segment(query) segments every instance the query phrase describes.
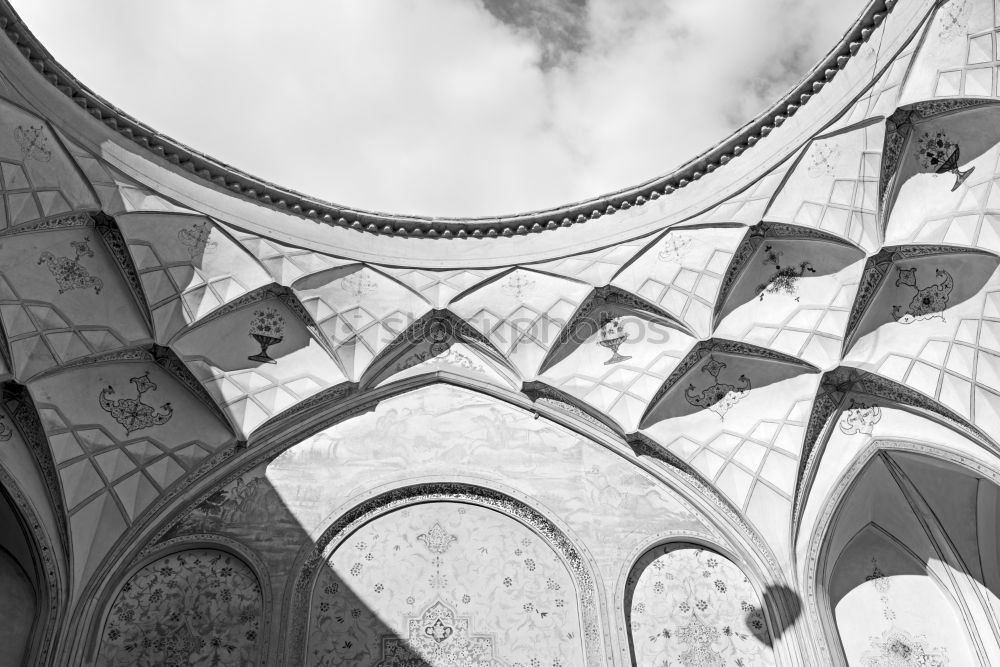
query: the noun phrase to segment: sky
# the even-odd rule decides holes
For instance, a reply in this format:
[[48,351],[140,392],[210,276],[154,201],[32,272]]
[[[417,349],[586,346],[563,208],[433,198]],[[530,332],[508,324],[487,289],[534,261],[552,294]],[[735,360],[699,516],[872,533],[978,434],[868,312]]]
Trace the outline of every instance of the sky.
[[70,72],[105,99],[164,134],[256,176],[338,204],[385,212],[449,216],[480,216],[533,211],[593,197],[664,174],[725,138],[785,93],[835,45],[865,7],[868,0],[322,0],[13,0],[13,5],[33,33]]

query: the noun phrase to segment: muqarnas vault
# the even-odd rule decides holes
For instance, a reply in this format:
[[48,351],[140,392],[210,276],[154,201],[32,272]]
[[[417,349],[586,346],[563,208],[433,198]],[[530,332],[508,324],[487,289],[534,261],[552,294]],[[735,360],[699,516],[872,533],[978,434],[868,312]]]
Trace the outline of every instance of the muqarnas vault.
[[0,517],[0,663],[32,665],[314,665],[519,667],[829,665],[884,667],[1000,664],[1000,60],[1000,9],[990,0],[876,0],[801,84],[746,127],[674,172],[631,189],[550,211],[479,219],[396,217],[324,202],[256,179],[158,134],[92,93],[52,58],[5,2],[0,1]]

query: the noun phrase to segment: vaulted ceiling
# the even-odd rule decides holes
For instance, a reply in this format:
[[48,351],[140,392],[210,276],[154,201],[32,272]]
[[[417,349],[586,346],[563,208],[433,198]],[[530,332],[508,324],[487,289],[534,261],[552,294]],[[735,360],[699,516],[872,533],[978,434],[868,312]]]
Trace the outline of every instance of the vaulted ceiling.
[[254,179],[154,133],[83,88],[43,51],[4,3],[0,7],[6,34],[0,43],[0,272],[0,378],[5,382],[0,437],[17,438],[34,455],[49,522],[70,558],[70,577],[78,588],[139,524],[149,524],[178,490],[232,457],[250,456],[260,432],[416,376],[493,387],[599,427],[719,497],[785,561],[833,426],[870,434],[885,408],[915,412],[994,452],[1000,419],[1000,116],[992,39],[1000,16],[954,15],[989,38],[989,63],[947,29],[957,3],[874,2],[826,61],[798,88],[733,137],[669,175],[626,191],[556,210],[488,220],[443,220],[381,215],[323,203]]

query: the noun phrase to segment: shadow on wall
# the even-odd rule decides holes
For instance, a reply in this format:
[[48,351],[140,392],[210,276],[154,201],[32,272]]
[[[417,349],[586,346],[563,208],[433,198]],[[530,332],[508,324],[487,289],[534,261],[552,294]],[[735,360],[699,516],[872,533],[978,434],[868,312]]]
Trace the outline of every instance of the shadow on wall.
[[[801,600],[795,592],[784,586],[767,586],[760,600],[749,580],[737,565],[718,553],[695,544],[673,543],[651,549],[638,559],[626,581],[625,612],[633,667],[682,663],[693,642],[722,659],[724,654],[726,663],[765,665],[774,664],[772,645],[795,621],[801,613]],[[769,631],[764,609],[771,611],[772,620],[780,616],[779,625]]]
[[[779,639],[788,628],[792,626],[801,614],[801,598],[789,587],[782,585],[770,585],[765,588],[763,599],[764,608],[775,610],[784,610],[784,614],[777,620],[777,625],[773,628],[774,640]],[[762,643],[768,646],[773,646],[773,640],[766,628],[757,628],[752,625],[753,613],[748,613],[744,620],[755,637]]]
[[144,567],[120,587],[102,628],[96,665],[167,664],[257,665],[266,649],[264,637],[285,643],[280,664],[296,664],[300,654],[305,665],[344,666],[461,665],[473,659],[492,665],[490,658],[512,663],[575,666],[590,664],[584,657],[584,640],[574,578],[553,549],[534,530],[487,506],[450,498],[406,504],[351,529],[305,588],[305,605],[292,606],[285,594],[295,590],[295,560],[316,547],[307,525],[323,525],[318,500],[302,485],[288,501],[297,509],[293,512],[267,479],[263,466],[214,492],[163,538],[218,534],[245,544],[259,555],[270,579],[270,609],[265,609],[262,594],[246,595],[253,572],[232,556],[204,546],[166,556]]
[[[314,541],[260,470],[240,477],[208,497],[165,536],[162,541],[196,535],[217,535],[235,540],[255,551],[268,575],[270,590],[265,592],[248,564],[221,545],[216,550],[195,537],[191,548],[173,551],[149,563],[117,587],[111,607],[102,622],[94,664],[98,667],[141,664],[184,664],[240,667],[259,664],[279,640],[288,652],[288,610],[280,608],[296,557]],[[363,625],[374,637],[396,637],[389,625],[363,603],[348,583],[328,568],[343,603],[329,631],[338,642],[329,656],[304,662],[310,665],[368,665],[358,653],[361,648],[350,636],[350,629]]]

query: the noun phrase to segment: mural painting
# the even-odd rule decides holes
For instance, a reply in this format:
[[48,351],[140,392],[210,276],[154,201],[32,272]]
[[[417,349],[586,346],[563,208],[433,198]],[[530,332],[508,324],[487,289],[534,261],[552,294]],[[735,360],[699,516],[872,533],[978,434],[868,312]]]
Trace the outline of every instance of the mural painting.
[[748,579],[736,565],[721,555],[704,549],[669,545],[649,551],[634,567],[628,582],[629,619],[633,656],[637,667],[660,667],[674,664],[689,667],[761,667],[775,664],[760,601]]
[[165,556],[142,568],[124,584],[111,608],[104,629],[97,662],[100,667],[202,665],[243,667],[256,663],[256,652],[263,610],[260,585],[252,571],[240,560],[225,552],[208,549],[193,549]]
[[530,529],[494,510],[455,502],[429,502],[391,512],[363,526],[336,549],[316,580],[310,611],[310,626],[307,664],[324,666],[369,664],[384,667],[423,665],[430,667],[532,667],[536,665],[571,667],[585,664],[574,580],[557,553]]

